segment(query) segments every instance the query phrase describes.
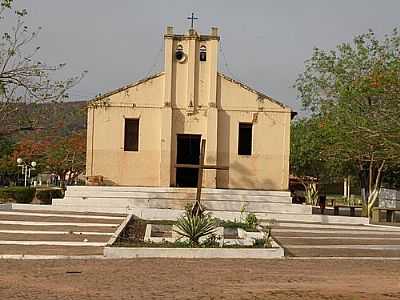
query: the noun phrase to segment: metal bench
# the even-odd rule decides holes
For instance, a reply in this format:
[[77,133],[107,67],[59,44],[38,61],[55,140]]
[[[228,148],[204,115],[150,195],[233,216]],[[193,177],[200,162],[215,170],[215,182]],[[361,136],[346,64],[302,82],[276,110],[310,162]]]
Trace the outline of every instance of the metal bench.
[[393,223],[395,222],[395,214],[396,212],[400,212],[400,208],[384,208],[376,207],[372,210],[374,211],[373,216],[373,220],[377,222],[380,222],[380,213],[381,211],[385,212],[386,218],[386,222]]
[[349,209],[350,211],[350,216],[354,217],[355,215],[355,209],[358,208],[362,208],[362,206],[354,205],[336,205],[335,203],[334,208],[334,215],[339,215],[339,209]]

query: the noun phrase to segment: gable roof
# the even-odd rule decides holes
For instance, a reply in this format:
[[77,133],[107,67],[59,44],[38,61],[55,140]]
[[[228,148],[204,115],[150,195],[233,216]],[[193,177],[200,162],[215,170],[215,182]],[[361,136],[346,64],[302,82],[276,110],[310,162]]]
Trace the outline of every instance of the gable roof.
[[227,80],[255,94],[262,100],[262,99],[266,99],[280,106],[281,107],[289,110],[292,111],[292,109],[284,104],[276,100],[271,97],[259,92],[245,84],[237,80],[233,79],[222,73],[218,72],[218,75]]
[[[290,107],[276,100],[271,97],[259,92],[245,84],[237,80],[233,79],[226,75],[218,71],[217,76],[220,76],[226,80],[235,84],[257,95],[261,99],[266,99],[276,104],[285,109],[291,110],[292,120],[297,114],[297,112],[293,111]],[[159,73],[149,76],[143,79],[129,84],[96,97],[89,101],[89,104],[103,99],[136,86],[146,82],[164,75],[166,72],[159,72]]]
[[101,95],[97,96],[89,101],[91,103],[100,100],[126,90],[130,88],[134,87],[143,83],[159,77],[165,74],[163,73],[165,72],[159,72],[159,73],[152,75],[140,80],[121,87],[117,89],[111,91]]

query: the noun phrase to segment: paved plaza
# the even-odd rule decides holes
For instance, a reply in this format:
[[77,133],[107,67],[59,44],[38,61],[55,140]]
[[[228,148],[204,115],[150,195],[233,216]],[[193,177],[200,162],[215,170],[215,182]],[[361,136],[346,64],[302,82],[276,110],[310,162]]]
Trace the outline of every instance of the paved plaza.
[[[14,258],[23,255],[28,257],[43,256],[91,256],[98,257],[103,255],[103,248],[124,219],[123,215],[67,212],[25,211],[14,210],[10,211],[0,211],[0,258]],[[273,225],[272,234],[279,244],[284,247],[287,257],[363,257],[400,258],[400,227],[364,225],[328,224],[297,222],[286,222],[282,221]]]
[[[0,299],[27,299],[36,300],[65,299],[96,300],[109,299],[304,299],[400,299],[400,227],[282,222],[275,224],[272,231],[273,235],[286,250],[287,258],[270,260],[220,259],[102,259],[103,247],[125,218],[120,215],[83,213],[15,211],[0,211],[0,268]],[[66,256],[80,259],[59,259]]]
[[289,259],[267,260],[250,260],[244,259],[234,260],[214,259],[200,260],[170,259],[132,259],[130,260],[52,260],[48,261],[28,260],[3,260],[0,264],[0,298],[11,300],[29,299],[34,300],[59,300],[162,299],[214,299],[279,300],[283,299],[354,300],[366,299],[377,300],[389,300],[400,299],[400,261],[378,260],[371,261],[359,260],[293,260]]

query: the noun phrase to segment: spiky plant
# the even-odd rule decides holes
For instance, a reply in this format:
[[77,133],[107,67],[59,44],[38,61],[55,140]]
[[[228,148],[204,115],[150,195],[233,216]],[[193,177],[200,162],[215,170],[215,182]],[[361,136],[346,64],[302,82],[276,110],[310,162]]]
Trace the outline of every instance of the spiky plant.
[[186,214],[178,219],[176,225],[178,229],[174,231],[181,235],[181,236],[186,237],[189,239],[191,246],[196,247],[200,245],[199,241],[201,237],[203,237],[213,233],[218,227],[218,222],[208,214],[196,215],[190,213],[186,213]]

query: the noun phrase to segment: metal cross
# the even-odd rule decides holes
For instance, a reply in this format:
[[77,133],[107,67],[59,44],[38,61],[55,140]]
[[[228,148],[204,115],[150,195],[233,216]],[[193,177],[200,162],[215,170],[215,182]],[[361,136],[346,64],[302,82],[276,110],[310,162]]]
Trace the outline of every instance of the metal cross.
[[203,178],[203,170],[207,169],[224,170],[229,170],[229,166],[207,165],[204,164],[205,158],[206,140],[203,139],[201,142],[200,160],[198,165],[192,164],[177,164],[176,163],[175,168],[187,168],[198,169],[198,177],[196,197],[196,201],[193,206],[193,212],[195,208],[195,207],[200,208],[201,193]]
[[198,17],[195,17],[193,12],[190,18],[189,16],[187,19],[191,20],[191,29],[195,28],[194,27],[194,20],[198,20]]

